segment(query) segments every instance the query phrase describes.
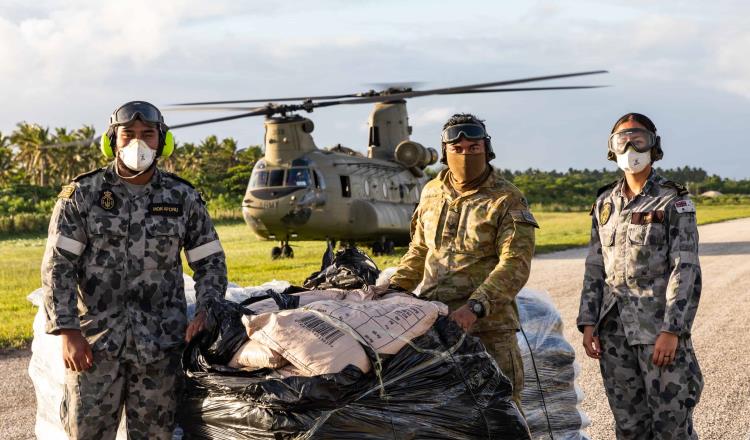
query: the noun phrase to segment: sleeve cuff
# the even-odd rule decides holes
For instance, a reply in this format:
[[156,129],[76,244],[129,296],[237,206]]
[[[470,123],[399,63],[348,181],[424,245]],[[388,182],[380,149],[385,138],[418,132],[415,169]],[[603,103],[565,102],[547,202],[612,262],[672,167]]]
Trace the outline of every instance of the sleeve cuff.
[[579,331],[579,332],[583,333],[584,331],[584,327],[587,326],[596,326],[596,322],[584,321],[578,321],[576,324]]
[[469,297],[467,301],[470,300],[475,300],[481,303],[484,309],[484,315],[485,317],[491,314],[492,310],[492,306],[490,301],[487,295],[478,290]]
[[666,332],[674,334],[678,336],[682,334],[683,330],[681,326],[678,326],[673,324],[663,323],[661,328],[661,332]]
[[63,330],[80,330],[80,324],[78,318],[59,319],[54,321],[48,321],[45,326],[45,330],[47,334],[57,335]]

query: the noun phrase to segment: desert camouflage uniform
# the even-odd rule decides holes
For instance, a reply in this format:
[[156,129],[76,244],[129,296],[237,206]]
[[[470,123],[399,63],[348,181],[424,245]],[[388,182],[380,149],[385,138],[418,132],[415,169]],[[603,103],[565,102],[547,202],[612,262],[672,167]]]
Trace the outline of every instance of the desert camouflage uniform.
[[[692,423],[692,412],[699,399],[703,385],[702,375],[691,342],[690,333],[701,292],[701,273],[698,257],[698,238],[695,209],[684,188],[661,177],[652,172],[641,193],[628,202],[623,193],[623,179],[602,189],[592,210],[592,229],[577,323],[579,330],[588,325],[595,325],[603,350],[600,366],[610,405],[616,419],[618,439],[684,439],[697,438]],[[655,341],[662,331],[677,334],[679,341],[674,364],[660,368],[653,365],[652,359]]]
[[122,404],[126,406],[128,431],[131,438],[171,438],[180,378],[180,356],[184,343],[187,320],[180,251],[183,247],[194,274],[198,310],[202,309],[209,298],[224,296],[227,284],[225,256],[203,202],[195,189],[177,176],[157,170],[141,194],[131,195],[115,172],[112,165],[78,177],[61,192],[53,212],[42,270],[47,332],[55,334],[64,329],[79,329],[92,347],[94,362],[89,370],[79,373],[68,370],[66,374],[66,395],[61,410],[62,420],[71,438],[114,438]]
[[522,193],[510,183],[492,174],[478,189],[459,194],[452,189],[445,170],[424,187],[419,204],[412,219],[410,246],[390,281],[407,290],[412,290],[423,280],[420,297],[447,303],[453,311],[465,304],[471,298],[483,303],[486,316],[478,320],[471,332],[479,337],[513,385],[514,399],[520,409],[520,393],[523,386],[523,366],[515,333],[520,327],[515,297],[528,279],[533,251],[536,222]]

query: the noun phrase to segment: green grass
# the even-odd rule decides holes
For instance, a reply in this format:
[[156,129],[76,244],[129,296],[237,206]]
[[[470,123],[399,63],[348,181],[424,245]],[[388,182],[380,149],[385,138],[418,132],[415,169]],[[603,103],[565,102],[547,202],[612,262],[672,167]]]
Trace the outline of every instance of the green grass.
[[[0,348],[25,346],[31,340],[33,319],[36,309],[25,299],[28,294],[40,286],[40,264],[46,240],[42,235],[25,234],[17,239],[0,238],[0,253],[3,263],[0,267]],[[217,229],[227,255],[229,280],[241,285],[258,285],[273,279],[284,280],[300,285],[307,276],[320,268],[320,260],[325,249],[324,242],[293,242],[295,259],[271,261],[270,254],[274,242],[256,240],[243,222],[226,222],[220,223]],[[537,253],[543,253],[587,244],[589,239],[590,218],[586,212],[538,212],[534,214],[542,227],[537,234]],[[703,224],[750,216],[750,206],[739,205],[725,206],[698,205],[698,224]],[[397,256],[373,258],[380,268],[395,266],[406,248],[397,248]]]

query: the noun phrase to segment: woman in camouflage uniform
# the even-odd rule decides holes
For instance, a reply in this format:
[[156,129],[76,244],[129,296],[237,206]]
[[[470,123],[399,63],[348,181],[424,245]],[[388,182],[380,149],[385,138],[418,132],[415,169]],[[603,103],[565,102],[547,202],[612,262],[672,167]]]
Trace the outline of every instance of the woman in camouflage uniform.
[[629,113],[620,118],[613,127],[609,141],[608,160],[617,161],[625,177],[600,189],[592,211],[591,241],[586,266],[577,325],[583,336],[583,344],[589,357],[598,359],[610,406],[614,414],[617,439],[698,439],[692,421],[692,413],[699,400],[703,384],[703,379],[691,342],[690,333],[701,293],[701,271],[698,258],[698,236],[694,206],[685,188],[656,174],[652,168],[653,161],[661,159],[663,152],[653,122],[643,114]]

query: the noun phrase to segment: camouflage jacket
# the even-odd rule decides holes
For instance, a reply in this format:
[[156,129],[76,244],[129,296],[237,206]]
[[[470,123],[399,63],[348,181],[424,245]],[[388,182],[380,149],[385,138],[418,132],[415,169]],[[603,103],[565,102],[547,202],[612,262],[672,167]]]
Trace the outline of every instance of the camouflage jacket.
[[536,222],[522,194],[515,186],[493,174],[476,190],[460,194],[454,191],[447,180],[446,169],[424,187],[419,204],[412,219],[410,246],[390,281],[405,289],[412,290],[420,281],[424,282],[420,296],[447,303],[454,309],[470,299],[481,301],[487,315],[478,321],[474,330],[478,332],[490,330],[517,330],[520,326],[514,297],[528,280],[533,253]]
[[653,173],[640,193],[628,202],[623,193],[624,178],[602,189],[592,210],[591,242],[585,265],[585,273],[577,324],[580,331],[587,325],[597,325],[612,307],[617,307],[630,344],[653,344],[660,332],[665,331],[680,335],[689,335],[696,312],[701,291],[701,273],[698,256],[698,237],[695,209],[684,188]]
[[227,284],[225,257],[216,232],[199,193],[187,182],[172,174],[158,170],[140,195],[131,195],[111,165],[78,177],[60,193],[51,218],[46,249],[42,265],[44,306],[47,316],[46,331],[54,334],[63,329],[80,329],[95,351],[101,350],[115,356],[121,352],[126,335],[133,340],[140,360],[148,362],[160,359],[165,350],[179,346],[184,340],[187,320],[180,251],[184,248],[188,263],[194,271],[197,306],[201,310],[209,297],[223,297]]

